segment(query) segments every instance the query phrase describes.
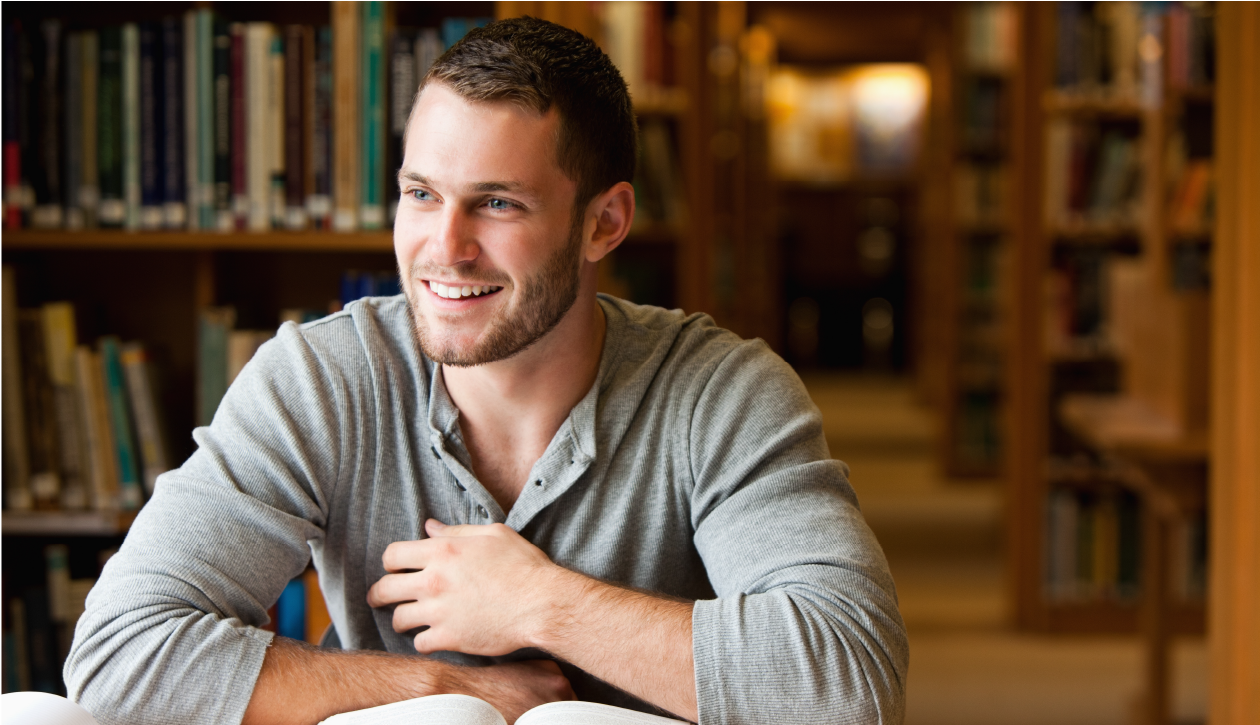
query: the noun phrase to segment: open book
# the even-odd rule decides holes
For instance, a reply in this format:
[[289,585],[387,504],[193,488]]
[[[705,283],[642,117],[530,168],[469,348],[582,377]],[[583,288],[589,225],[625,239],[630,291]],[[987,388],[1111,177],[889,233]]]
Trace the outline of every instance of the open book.
[[[324,720],[320,725],[506,725],[505,719],[492,705],[477,698],[464,695],[444,694],[423,697],[337,715]],[[527,711],[517,721],[517,725],[677,725],[680,721],[596,703],[566,701],[545,704]]]

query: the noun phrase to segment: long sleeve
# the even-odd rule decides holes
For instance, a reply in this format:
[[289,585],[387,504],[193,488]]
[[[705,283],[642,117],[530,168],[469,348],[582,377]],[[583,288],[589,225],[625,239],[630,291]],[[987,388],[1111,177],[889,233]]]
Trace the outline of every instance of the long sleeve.
[[[70,697],[86,707],[104,725],[162,723],[236,723],[244,714],[272,634],[258,628],[287,582],[303,570],[312,556],[308,542],[321,538],[331,489],[347,476],[346,450],[353,450],[360,432],[352,422],[368,417],[355,405],[371,396],[357,394],[300,329],[290,324],[281,328],[277,338],[264,345],[230,388],[211,425],[193,432],[199,448],[181,468],[159,477],[154,496],[139,514],[120,551],[111,558],[88,599],[64,671]],[[353,333],[348,321],[320,338],[326,343]],[[351,364],[358,345],[347,339],[339,356]]]
[[829,458],[820,416],[794,372],[758,342],[740,344],[718,365],[700,397],[691,420],[690,441],[695,540],[717,598],[696,603],[693,615],[693,646],[701,723],[902,723],[909,656],[905,628],[898,611],[894,585],[882,552],[860,513],[843,463]]

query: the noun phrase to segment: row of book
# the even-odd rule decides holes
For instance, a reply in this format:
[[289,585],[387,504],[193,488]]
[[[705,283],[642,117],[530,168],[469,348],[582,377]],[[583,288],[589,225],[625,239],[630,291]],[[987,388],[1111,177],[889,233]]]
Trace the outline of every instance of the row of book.
[[1018,56],[1017,19],[1014,4],[1009,2],[969,2],[963,6],[961,16],[963,39],[962,53],[965,68],[971,71],[990,73],[1004,73],[1010,70]]
[[1108,250],[1092,247],[1072,249],[1055,267],[1048,271],[1045,280],[1045,348],[1052,357],[1075,357],[1108,354],[1115,350],[1109,323],[1113,275],[1111,255]]
[[1006,165],[999,163],[960,163],[954,167],[954,217],[958,224],[975,229],[991,229],[1000,227],[1008,221],[1009,175]]
[[1055,82],[1058,90],[1120,101],[1138,102],[1149,107],[1156,107],[1163,101],[1163,68],[1164,18],[1159,3],[1117,2],[1058,2],[1056,10]]
[[332,26],[231,23],[205,7],[152,23],[134,23],[69,33],[58,19],[28,25],[13,19],[4,21],[3,179],[6,227],[230,230],[382,228],[389,222],[405,122],[419,80],[444,48],[487,19],[448,18],[441,29],[397,29],[386,43],[383,2],[332,3]]
[[[45,581],[19,586],[20,592],[6,591],[3,639],[3,692],[39,691],[65,695],[65,689],[61,676],[62,666],[71,645],[75,624],[84,611],[87,595],[96,582],[95,578],[72,578],[69,563],[70,553],[66,544],[55,544],[44,547]],[[107,548],[97,554],[97,572],[116,550]]]
[[[1101,485],[1097,487],[1053,487],[1047,500],[1046,539],[1046,590],[1049,600],[1065,602],[1104,599],[1133,600],[1141,595],[1142,538],[1141,500],[1131,491]],[[1174,525],[1170,549],[1169,574],[1170,594],[1179,601],[1202,601],[1206,590],[1207,566],[1207,523],[1205,514],[1201,512]]]
[[960,121],[958,142],[963,153],[975,156],[997,156],[1003,153],[1007,143],[1006,139],[1010,125],[1007,110],[1007,83],[1004,78],[986,75],[972,75],[960,80],[959,101]]
[[13,270],[4,268],[3,351],[5,506],[11,510],[55,509],[135,510],[152,494],[156,478],[171,466],[152,366],[146,349],[142,343],[124,343],[115,336],[102,337],[94,347],[78,343],[73,304],[66,302],[48,303],[37,309],[17,309]]
[[1216,41],[1215,36],[1215,17],[1212,2],[1183,3],[1171,3],[1168,9],[1167,58],[1169,82],[1174,89],[1203,88],[1211,86],[1215,80]]
[[1139,138],[1125,127],[1109,127],[1087,121],[1056,117],[1048,125],[1046,135],[1046,215],[1052,228],[1062,230],[1084,227],[1123,229],[1131,230],[1137,227],[1144,214],[1142,203],[1142,165]]

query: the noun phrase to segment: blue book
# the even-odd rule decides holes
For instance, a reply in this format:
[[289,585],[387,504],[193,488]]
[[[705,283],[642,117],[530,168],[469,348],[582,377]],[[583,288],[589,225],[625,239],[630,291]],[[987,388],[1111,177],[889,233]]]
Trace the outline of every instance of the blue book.
[[140,140],[139,159],[141,206],[140,226],[146,229],[157,229],[163,225],[163,210],[164,194],[163,133],[164,127],[162,70],[159,66],[161,45],[158,26],[153,23],[141,23],[139,27],[140,61],[139,66]]
[[197,401],[197,425],[205,426],[210,424],[219,405],[228,388],[228,335],[234,325],[235,313],[231,307],[218,308],[208,308],[202,311],[198,331]]
[[185,153],[184,84],[184,49],[183,24],[178,18],[168,17],[161,22],[161,134],[159,155],[162,167],[161,173],[164,226],[168,228],[184,228],[187,223],[184,157]]
[[304,580],[300,577],[288,582],[277,601],[276,633],[280,636],[302,641],[306,640],[306,593]]
[[105,394],[110,426],[115,444],[119,486],[119,498],[121,509],[134,510],[139,508],[143,502],[143,496],[137,458],[137,449],[133,433],[124,373],[120,357],[120,344],[117,337],[108,336],[99,340],[104,374]]

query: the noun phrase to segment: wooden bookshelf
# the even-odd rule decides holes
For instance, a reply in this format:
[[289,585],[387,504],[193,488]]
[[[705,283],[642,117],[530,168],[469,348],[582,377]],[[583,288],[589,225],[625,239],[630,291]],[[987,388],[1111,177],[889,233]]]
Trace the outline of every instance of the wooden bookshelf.
[[142,231],[100,230],[76,231],[49,230],[6,231],[2,239],[6,249],[44,251],[84,249],[117,250],[181,251],[361,252],[393,252],[393,236],[391,231],[369,231],[348,233],[311,231],[229,232]]
[[137,512],[75,511],[31,511],[27,512],[5,511],[0,526],[4,536],[43,537],[122,536],[127,532],[135,518]]

